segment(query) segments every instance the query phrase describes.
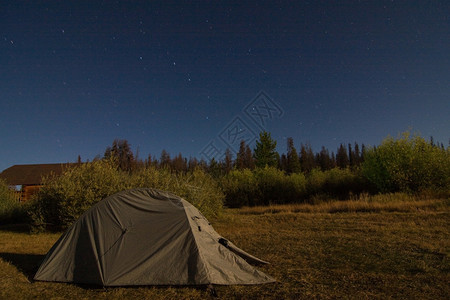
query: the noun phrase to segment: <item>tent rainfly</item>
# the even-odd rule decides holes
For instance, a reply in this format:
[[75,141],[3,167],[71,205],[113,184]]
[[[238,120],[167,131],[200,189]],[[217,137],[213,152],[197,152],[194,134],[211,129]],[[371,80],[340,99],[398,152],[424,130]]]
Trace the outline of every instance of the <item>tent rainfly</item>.
[[89,209],[64,233],[48,252],[34,278],[40,281],[68,282],[106,286],[161,285],[207,285],[260,284],[274,282],[273,278],[256,269],[248,263],[266,263],[240,249],[219,235],[200,212],[192,205],[183,199],[170,193],[152,189],[135,189],[121,192],[106,198]]

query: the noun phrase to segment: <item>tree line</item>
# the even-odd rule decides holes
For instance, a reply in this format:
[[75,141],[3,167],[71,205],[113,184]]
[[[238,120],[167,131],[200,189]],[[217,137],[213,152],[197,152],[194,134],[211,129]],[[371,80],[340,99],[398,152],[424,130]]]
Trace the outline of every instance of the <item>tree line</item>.
[[[239,151],[234,155],[230,149],[226,149],[223,160],[218,161],[214,158],[208,162],[203,159],[198,159],[194,157],[186,158],[180,152],[174,157],[164,148],[158,158],[149,154],[145,159],[141,159],[138,152],[133,153],[130,143],[124,139],[117,139],[113,141],[112,145],[107,147],[102,158],[109,159],[114,157],[119,168],[124,171],[131,172],[150,166],[169,169],[175,172],[188,172],[200,167],[215,177],[227,174],[232,170],[254,169],[267,166],[276,168],[289,174],[296,173],[308,174],[314,169],[319,169],[323,171],[330,170],[337,167],[342,169],[349,168],[354,169],[360,166],[363,161],[366,148],[364,144],[360,145],[357,143],[345,145],[341,143],[336,152],[331,152],[323,146],[319,152],[314,153],[311,145],[302,143],[298,152],[292,137],[287,138],[286,153],[279,154],[276,149],[278,143],[271,136],[269,132],[263,131],[260,135],[253,150],[243,139],[240,143]],[[81,162],[80,156],[77,161]]]

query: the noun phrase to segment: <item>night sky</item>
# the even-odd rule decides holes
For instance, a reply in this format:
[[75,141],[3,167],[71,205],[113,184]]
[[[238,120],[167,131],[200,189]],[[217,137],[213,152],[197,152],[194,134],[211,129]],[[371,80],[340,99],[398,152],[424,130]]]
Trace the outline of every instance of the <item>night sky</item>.
[[379,144],[384,137],[409,130],[448,145],[450,134],[450,1],[379,1],[101,1],[1,1],[0,10],[0,171],[15,164],[73,162],[79,154],[83,161],[102,154],[114,139],[126,139],[143,159],[149,154],[158,157],[164,148],[173,156],[180,152],[187,157],[208,158],[221,155],[227,147],[234,149],[241,138],[252,144],[258,133],[265,128],[277,140],[279,152],[286,152],[286,137],[292,137],[298,150],[301,143],[310,143],[316,152],[323,146],[334,152],[340,143]]

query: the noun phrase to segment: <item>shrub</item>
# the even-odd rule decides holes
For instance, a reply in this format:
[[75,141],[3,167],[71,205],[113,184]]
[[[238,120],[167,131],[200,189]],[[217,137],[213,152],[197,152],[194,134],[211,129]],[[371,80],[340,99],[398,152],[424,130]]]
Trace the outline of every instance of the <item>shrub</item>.
[[309,174],[307,180],[307,191],[309,198],[313,195],[322,194],[324,193],[324,189],[326,178],[325,172],[322,171],[318,168],[314,168]]
[[362,193],[366,189],[366,185],[362,177],[356,172],[352,171],[348,168],[344,169],[337,168],[333,168],[333,169],[325,171],[325,180],[323,188],[324,192],[333,197],[341,199],[345,199],[349,198],[352,194],[358,194]]
[[136,172],[130,177],[129,188],[135,188],[139,187],[154,188],[169,191],[185,199],[195,206],[207,217],[214,217],[219,215],[223,207],[223,202],[224,196],[216,181],[201,168],[197,168],[193,171],[188,173],[173,173],[166,169],[157,169],[153,167],[147,167]]
[[353,195],[357,195],[368,190],[368,184],[357,169],[353,171],[348,168],[344,169],[334,168],[329,170],[323,171],[314,168],[307,178],[307,189],[309,198],[332,198],[345,199],[350,197]]
[[291,173],[286,179],[286,183],[287,189],[285,192],[285,199],[284,203],[299,203],[304,202],[307,196],[307,181],[305,175],[302,173]]
[[4,181],[0,179],[0,224],[22,223],[28,221],[26,209],[26,205],[22,204],[15,200],[12,192]]
[[112,161],[101,160],[79,165],[79,166],[67,169],[62,176],[44,179],[44,185],[37,194],[37,198],[31,210],[32,219],[36,228],[48,225],[58,230],[66,228],[72,224],[83,213],[94,204],[106,197],[127,188],[125,174],[117,169]]
[[303,201],[306,194],[306,179],[304,175],[295,173],[288,176],[284,172],[272,167],[267,166],[263,168],[256,168],[253,172],[248,169],[238,170],[234,170],[230,172],[223,178],[221,183],[225,196],[225,204],[229,207],[235,207],[263,205],[298,202]]
[[409,133],[404,133],[400,138],[394,139],[390,137],[384,140],[379,147],[368,150],[365,156],[365,161],[362,166],[363,175],[375,186],[378,192],[396,192],[398,191],[412,193],[429,192],[430,190],[438,194],[448,194],[450,189],[450,148],[444,149],[432,145],[419,136],[410,137]]
[[252,171],[248,169],[244,169],[242,170],[234,170],[230,171],[227,175],[222,178],[221,183],[222,188],[225,194],[225,202],[226,206],[230,207],[253,206],[259,201],[259,191],[256,179]]
[[102,160],[84,164],[68,169],[62,176],[44,179],[45,185],[40,191],[30,210],[35,230],[40,230],[47,227],[57,230],[65,229],[81,216],[86,210],[99,201],[111,195],[123,190],[140,187],[153,188],[170,191],[184,198],[198,208],[208,217],[215,216],[219,214],[222,207],[223,195],[216,182],[202,170],[198,169],[190,173],[184,174],[173,174],[165,169],[157,169],[150,167],[140,170],[132,174],[119,170],[116,163],[112,160]]

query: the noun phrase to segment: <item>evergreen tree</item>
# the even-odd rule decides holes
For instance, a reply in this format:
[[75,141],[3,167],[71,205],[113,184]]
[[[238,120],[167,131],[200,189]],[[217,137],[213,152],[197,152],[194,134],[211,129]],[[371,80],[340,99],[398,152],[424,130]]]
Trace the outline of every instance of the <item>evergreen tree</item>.
[[151,154],[148,154],[147,159],[145,159],[145,167],[149,167],[152,163],[152,158]]
[[297,173],[301,171],[300,161],[297,152],[296,147],[295,149],[293,139],[294,138],[290,137],[287,140],[287,155],[286,160],[287,158],[286,165],[286,170],[288,174],[295,173]]
[[336,157],[333,151],[332,150],[331,157],[331,168],[335,168],[336,166]]
[[115,139],[113,142],[111,147],[107,147],[104,154],[104,158],[108,159],[112,157],[117,161],[118,168],[124,171],[131,172],[134,167],[135,159],[130,145],[127,140],[123,140]]
[[283,171],[287,172],[288,167],[287,158],[286,154],[283,153],[280,158],[280,162],[279,169]]
[[224,165],[224,169],[225,173],[227,173],[231,171],[233,167],[232,152],[227,148],[225,152]]
[[323,145],[322,148],[320,152],[316,155],[317,163],[317,164],[323,171],[331,169],[333,167],[332,162],[328,149],[326,149]]
[[245,168],[247,168],[253,170],[255,167],[255,162],[254,160],[252,151],[249,145],[246,145],[245,152],[244,164]]
[[340,146],[338,149],[336,156],[336,166],[342,169],[346,168],[349,164],[349,159],[347,155],[347,152],[343,144],[340,144]]
[[309,173],[315,166],[315,157],[311,147],[308,143],[305,147],[305,145],[301,144],[300,157],[300,164],[301,168],[304,173]]
[[180,153],[172,160],[171,165],[172,170],[176,171],[177,172],[186,172],[187,170],[187,162],[185,158],[183,158],[181,153]]
[[359,149],[359,145],[355,142],[354,151],[354,157],[355,163],[354,161],[355,166],[359,166],[361,163],[361,154]]
[[236,168],[240,170],[246,168],[245,164],[246,146],[245,141],[241,139],[239,151],[237,154],[236,161]]
[[264,131],[259,134],[259,140],[256,141],[256,146],[254,150],[254,154],[255,164],[258,167],[262,167],[269,166],[276,167],[278,164],[279,156],[276,150],[276,141],[272,139],[270,133]]
[[198,163],[198,167],[205,171],[206,173],[208,170],[208,163],[204,160],[206,159],[202,158],[201,159]]
[[352,149],[352,146],[349,142],[348,145],[348,152],[349,162],[349,166],[353,168],[355,165],[355,160],[354,153]]
[[169,153],[168,153],[164,148],[161,153],[160,160],[160,166],[163,168],[170,168],[171,166],[171,158]]
[[364,162],[365,158],[366,150],[366,148],[364,144],[362,144],[361,148],[360,163],[360,164]]
[[214,157],[213,157],[210,162],[208,168],[209,174],[215,178],[219,178],[222,174],[222,166],[216,161]]
[[195,168],[197,168],[199,164],[198,159],[194,157],[193,159],[191,156],[188,162],[188,170],[191,171],[195,170]]

